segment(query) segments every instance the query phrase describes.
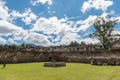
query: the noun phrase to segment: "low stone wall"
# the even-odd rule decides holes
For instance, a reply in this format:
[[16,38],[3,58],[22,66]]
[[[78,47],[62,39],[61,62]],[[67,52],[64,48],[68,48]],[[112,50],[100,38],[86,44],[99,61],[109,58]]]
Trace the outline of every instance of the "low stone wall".
[[61,67],[66,66],[66,63],[64,62],[45,62],[44,65],[46,67]]
[[91,59],[91,64],[94,65],[120,65],[120,57],[95,57]]
[[91,62],[91,58],[89,57],[83,57],[71,56],[72,57],[68,57],[68,62],[81,63],[90,63]]
[[[72,55],[67,54],[69,55],[65,54],[59,54],[56,56],[54,56],[55,61],[58,62],[66,62],[81,63],[85,63],[95,65],[120,65],[120,57],[119,57],[120,55],[117,54],[116,56],[116,54],[112,55],[107,55],[106,57],[97,55],[97,56],[95,55],[91,57],[91,56],[76,55],[70,54]],[[49,56],[47,53],[46,55],[40,54],[36,54],[36,55],[28,53],[24,54],[22,53],[18,53],[14,54],[16,53],[10,53],[12,54],[7,54],[3,55],[5,54],[0,54],[0,62],[1,64],[6,63],[22,63],[37,62],[51,62],[51,60],[49,60]],[[3,57],[6,55],[7,55],[7,57]],[[56,64],[56,66],[58,65],[60,64]],[[49,66],[49,63],[48,64]]]

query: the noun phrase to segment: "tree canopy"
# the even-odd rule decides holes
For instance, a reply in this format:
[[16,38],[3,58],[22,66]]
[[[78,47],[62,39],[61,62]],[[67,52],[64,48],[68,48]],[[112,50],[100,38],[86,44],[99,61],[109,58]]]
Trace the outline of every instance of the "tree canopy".
[[73,42],[73,41],[68,45],[73,47],[74,46],[78,46],[80,44],[76,41]]
[[94,22],[93,25],[95,30],[94,33],[90,34],[90,37],[94,37],[98,39],[100,42],[102,46],[102,48],[106,50],[106,49],[110,49],[113,43],[113,42],[117,40],[118,39],[114,37],[117,35],[113,35],[113,32],[116,24],[118,20],[114,20],[110,18],[97,17]]

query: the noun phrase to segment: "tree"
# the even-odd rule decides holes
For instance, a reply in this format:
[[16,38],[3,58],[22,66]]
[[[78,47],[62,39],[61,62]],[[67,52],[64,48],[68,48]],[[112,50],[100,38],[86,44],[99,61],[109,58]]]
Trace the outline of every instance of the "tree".
[[97,17],[96,20],[95,20],[93,25],[95,30],[94,33],[90,34],[90,37],[94,37],[98,39],[100,42],[103,50],[107,50],[110,49],[113,44],[114,41],[118,39],[115,38],[116,35],[113,35],[113,33],[115,26],[117,22],[117,20],[113,20],[110,18]]
[[76,41],[72,42],[74,41],[70,42],[69,46],[75,47],[73,46],[78,46],[80,44]]
[[83,40],[80,44],[82,46],[86,46],[86,44]]

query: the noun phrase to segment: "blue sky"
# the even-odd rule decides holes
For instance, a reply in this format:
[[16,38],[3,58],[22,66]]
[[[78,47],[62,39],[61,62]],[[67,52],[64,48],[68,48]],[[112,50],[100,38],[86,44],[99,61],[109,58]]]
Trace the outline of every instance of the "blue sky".
[[89,34],[93,32],[95,30],[94,29],[92,25],[97,16],[101,16],[106,18],[109,14],[113,19],[117,19],[119,20],[117,25],[116,25],[114,33],[120,34],[120,9],[119,11],[120,5],[119,6],[120,2],[119,0],[23,0],[0,0],[0,44],[13,44],[30,43],[32,44],[45,46],[56,45],[68,44],[72,41],[76,41],[80,43],[82,41],[83,41],[87,43],[96,43],[100,42],[96,39],[93,39],[89,38]]

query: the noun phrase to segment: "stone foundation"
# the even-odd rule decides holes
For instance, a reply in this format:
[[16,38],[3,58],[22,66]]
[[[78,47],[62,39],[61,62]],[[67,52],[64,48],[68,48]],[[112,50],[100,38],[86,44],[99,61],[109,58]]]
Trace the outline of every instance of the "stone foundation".
[[66,66],[66,63],[64,62],[45,62],[44,65],[46,67],[61,67]]

